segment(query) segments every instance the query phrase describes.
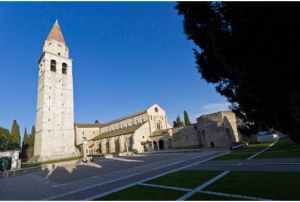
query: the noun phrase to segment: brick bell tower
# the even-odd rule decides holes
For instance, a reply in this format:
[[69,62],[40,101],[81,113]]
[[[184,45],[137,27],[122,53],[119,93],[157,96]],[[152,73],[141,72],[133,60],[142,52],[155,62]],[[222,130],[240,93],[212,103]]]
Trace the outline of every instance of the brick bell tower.
[[36,122],[36,133],[34,149],[34,156],[33,161],[45,161],[55,159],[66,158],[80,155],[75,147],[74,118],[73,88],[72,65],[72,59],[69,58],[69,50],[66,44],[57,20],[56,21],[49,35],[45,41],[43,47],[43,52],[38,62],[39,67],[37,107]]

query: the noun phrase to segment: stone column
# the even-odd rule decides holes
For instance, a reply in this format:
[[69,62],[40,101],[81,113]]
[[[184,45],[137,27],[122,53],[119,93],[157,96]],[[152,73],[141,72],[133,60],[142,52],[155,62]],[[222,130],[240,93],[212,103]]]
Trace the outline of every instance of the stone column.
[[110,153],[115,153],[115,138],[113,137],[109,139],[109,145]]
[[119,145],[120,153],[125,151],[125,150],[124,143],[125,145],[124,141],[124,138],[125,137],[121,136],[119,138]]
[[101,153],[103,154],[107,153],[106,146],[106,139],[102,139],[101,142]]

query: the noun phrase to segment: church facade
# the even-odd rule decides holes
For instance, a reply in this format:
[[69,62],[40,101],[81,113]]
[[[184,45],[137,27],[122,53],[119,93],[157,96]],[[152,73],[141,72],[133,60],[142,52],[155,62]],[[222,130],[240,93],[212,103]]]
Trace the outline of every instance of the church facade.
[[166,113],[159,105],[155,104],[147,109],[106,123],[101,124],[97,123],[93,124],[75,124],[76,142],[77,145],[82,145],[84,139],[88,140],[88,154],[105,153],[111,153],[134,152],[141,153],[141,152],[153,150],[153,147],[156,147],[151,140],[151,136],[155,131],[159,131],[171,128],[171,127],[168,123]]

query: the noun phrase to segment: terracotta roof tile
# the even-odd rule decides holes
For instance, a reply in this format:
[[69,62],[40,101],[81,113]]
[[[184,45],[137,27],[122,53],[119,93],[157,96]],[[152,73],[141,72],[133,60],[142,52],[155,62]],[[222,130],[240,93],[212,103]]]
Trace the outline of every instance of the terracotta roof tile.
[[47,38],[47,40],[51,39],[54,40],[61,41],[59,42],[65,43],[64,37],[63,36],[59,25],[57,19],[54,25],[53,25],[52,29]]

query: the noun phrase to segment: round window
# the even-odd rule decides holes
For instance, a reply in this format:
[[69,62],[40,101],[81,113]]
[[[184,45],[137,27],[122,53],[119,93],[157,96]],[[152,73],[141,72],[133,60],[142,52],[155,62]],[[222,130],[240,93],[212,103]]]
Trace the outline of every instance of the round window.
[[155,108],[155,112],[158,112],[158,108],[156,106]]

